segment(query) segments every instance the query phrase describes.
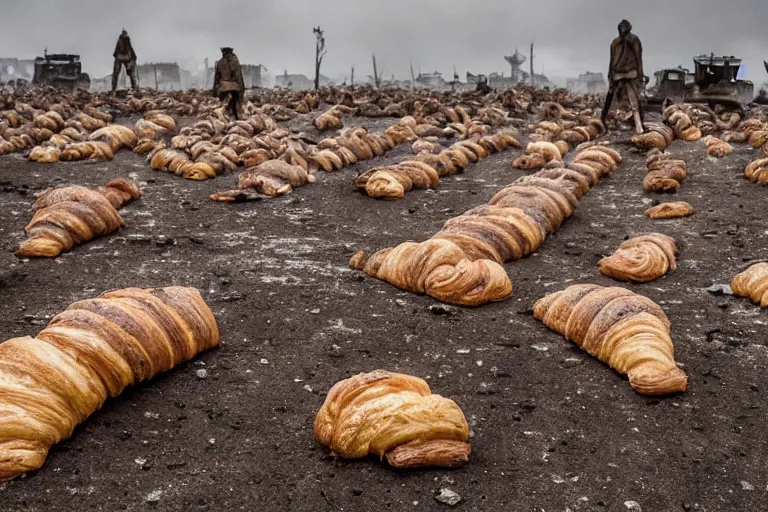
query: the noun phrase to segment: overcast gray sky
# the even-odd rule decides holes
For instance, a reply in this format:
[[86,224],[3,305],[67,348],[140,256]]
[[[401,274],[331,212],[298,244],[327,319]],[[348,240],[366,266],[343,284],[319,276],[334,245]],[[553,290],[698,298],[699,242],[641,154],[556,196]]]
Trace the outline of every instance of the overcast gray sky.
[[220,46],[233,46],[242,63],[264,64],[274,76],[285,70],[312,75],[314,52],[313,26],[319,25],[325,30],[328,50],[322,73],[343,79],[355,63],[357,78],[371,73],[371,52],[384,64],[384,76],[409,77],[409,61],[418,69],[452,74],[454,64],[462,78],[467,70],[478,73],[509,70],[502,57],[517,48],[526,53],[531,42],[536,44],[536,72],[554,76],[574,76],[586,70],[606,71],[609,44],[622,17],[630,20],[644,43],[646,74],[661,66],[691,65],[692,56],[710,52],[739,55],[746,60],[748,77],[760,85],[768,79],[761,60],[768,59],[768,0],[502,0],[184,0],[134,0],[130,1],[80,0],[4,0],[0,17],[0,57],[35,57],[47,46],[50,52],[80,53],[86,70],[95,78],[111,73],[112,53],[120,29],[127,28],[140,61],[177,61],[192,64],[219,57]]

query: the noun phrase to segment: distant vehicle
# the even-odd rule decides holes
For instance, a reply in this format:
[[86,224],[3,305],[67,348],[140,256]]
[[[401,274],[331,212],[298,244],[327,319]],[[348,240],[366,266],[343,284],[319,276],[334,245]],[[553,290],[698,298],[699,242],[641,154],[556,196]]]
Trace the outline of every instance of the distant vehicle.
[[718,57],[713,55],[707,56],[694,57],[695,73],[681,67],[663,69],[655,73],[655,83],[645,92],[644,103],[647,109],[656,109],[670,103],[706,103],[710,106],[723,105],[739,109],[751,102],[754,96],[754,86],[752,82],[737,79],[742,60],[732,56]]
[[73,91],[79,88],[88,89],[90,86],[90,76],[86,73],[83,74],[79,55],[71,54],[49,54],[45,52],[44,56],[35,58],[34,66],[34,75],[32,83],[35,85],[48,85],[69,91]]

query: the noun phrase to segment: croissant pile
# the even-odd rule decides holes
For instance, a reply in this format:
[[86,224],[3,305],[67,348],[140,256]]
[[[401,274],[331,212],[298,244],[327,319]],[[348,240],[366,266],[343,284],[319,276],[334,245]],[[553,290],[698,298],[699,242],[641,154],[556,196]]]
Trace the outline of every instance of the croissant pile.
[[471,452],[468,424],[460,407],[452,400],[433,394],[425,381],[417,377],[380,370],[359,374],[339,382],[332,387],[314,421],[314,435],[318,442],[330,448],[333,455],[344,458],[353,459],[375,455],[397,468],[438,467],[452,468],[467,464]]
[[364,192],[370,197],[388,199],[400,199],[408,192],[414,189],[436,188],[441,178],[463,172],[466,167],[494,153],[504,151],[512,147],[521,147],[516,138],[510,134],[502,132],[491,136],[483,136],[477,139],[460,141],[438,154],[420,153],[415,159],[384,167],[376,167],[361,174],[354,182],[356,188]]
[[745,169],[745,176],[752,182],[762,185],[768,184],[768,158],[763,158],[750,162]]
[[351,258],[350,267],[402,289],[416,293],[425,294],[443,302],[467,306],[478,306],[489,302],[504,300],[512,294],[512,283],[501,264],[528,256],[538,249],[549,234],[557,230],[578,206],[578,198],[600,179],[614,171],[622,159],[619,153],[603,145],[593,145],[582,150],[566,168],[553,168],[519,179],[496,194],[487,205],[480,206],[446,222],[442,230],[428,240],[420,243],[406,242],[394,248],[384,249],[369,256],[361,252]]
[[746,297],[762,307],[768,307],[768,263],[759,263],[749,267],[746,271],[734,277],[731,284],[731,288],[734,294],[739,296]]
[[646,132],[642,134],[638,134],[632,137],[631,142],[639,149],[643,151],[655,150],[664,151],[675,141],[675,132],[669,127],[663,124],[653,123],[646,123]]
[[662,121],[673,129],[676,137],[688,142],[697,141],[702,138],[702,132],[693,122],[691,118],[685,110],[684,106],[677,104],[667,107],[662,114]]
[[534,307],[534,317],[569,340],[574,342],[586,352],[611,366],[618,372],[628,375],[630,385],[638,392],[645,395],[659,395],[685,391],[687,387],[687,375],[675,364],[673,344],[670,335],[670,322],[662,309],[650,299],[621,288],[584,284],[571,286],[566,289],[547,296],[537,302]]
[[666,202],[650,208],[645,211],[645,215],[653,219],[664,219],[686,217],[694,214],[695,212],[694,208],[687,202]]
[[643,185],[645,192],[676,192],[680,187],[682,182],[687,176],[687,165],[685,161],[678,159],[667,153],[654,149],[649,154],[647,158],[647,173],[644,178]]
[[599,263],[599,271],[604,275],[620,281],[650,282],[665,275],[671,270],[676,270],[676,259],[677,247],[673,238],[657,233],[649,233],[637,236],[624,242],[613,255],[602,259]]
[[219,344],[220,338],[215,318],[197,290],[192,288],[170,287],[144,290],[133,288],[105,293],[98,298],[77,302],[58,315],[36,336],[11,339],[0,344],[0,441],[0,484],[42,467],[50,448],[71,436],[75,428],[103,406],[107,398],[119,395],[125,388],[153,378]]
[[540,169],[551,162],[562,163],[563,155],[562,148],[551,142],[546,141],[530,142],[526,149],[526,154],[522,155],[512,162],[513,167],[518,169],[531,170]]
[[733,151],[733,147],[728,143],[724,141],[713,136],[708,136],[704,139],[707,149],[708,155],[717,158],[722,158],[729,154]]
[[124,223],[117,210],[127,202],[140,197],[140,192],[136,183],[123,179],[109,181],[106,186],[93,189],[80,186],[71,186],[50,190],[42,193],[33,206],[34,216],[25,229],[28,238],[20,246],[16,253],[18,258],[39,257],[54,257],[94,238],[112,233],[120,229]]

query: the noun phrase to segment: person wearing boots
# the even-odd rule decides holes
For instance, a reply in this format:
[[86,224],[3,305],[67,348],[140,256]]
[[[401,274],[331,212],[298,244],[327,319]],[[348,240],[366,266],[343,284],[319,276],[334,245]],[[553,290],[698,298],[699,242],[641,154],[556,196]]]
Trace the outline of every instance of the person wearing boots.
[[644,133],[643,115],[639,96],[638,87],[644,80],[642,53],[642,44],[639,38],[631,32],[633,27],[628,20],[622,20],[618,27],[619,37],[613,40],[610,49],[610,63],[608,75],[610,88],[603,112],[603,123],[607,120],[615,98],[627,100],[632,111],[637,134]]
[[222,53],[222,57],[216,64],[213,89],[213,95],[223,101],[227,101],[229,112],[236,121],[239,115],[239,108],[245,92],[245,88],[244,79],[241,66],[237,57],[234,53],[232,48],[228,47],[221,48]]

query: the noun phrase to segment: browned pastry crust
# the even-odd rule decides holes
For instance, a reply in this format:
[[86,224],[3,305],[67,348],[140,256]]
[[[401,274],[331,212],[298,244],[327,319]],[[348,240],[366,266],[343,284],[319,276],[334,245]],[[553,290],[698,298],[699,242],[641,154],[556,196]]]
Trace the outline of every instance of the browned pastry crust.
[[22,243],[15,255],[20,258],[33,257],[55,257],[65,251],[99,236],[103,236],[119,230],[123,225],[123,221],[116,209],[129,200],[140,197],[140,192],[136,184],[123,178],[109,182],[105,187],[100,187],[95,190],[80,186],[71,186],[49,190],[41,194],[33,206],[34,214],[32,219],[25,229],[28,239]]
[[332,387],[314,422],[314,435],[319,442],[329,447],[334,455],[345,458],[358,458],[374,455],[387,459],[390,465],[400,468],[429,467],[457,467],[468,462],[471,450],[468,425],[462,411],[454,401],[432,393],[424,380],[407,375],[377,370],[340,381]]
[[150,379],[192,358],[200,352],[218,345],[220,338],[215,318],[197,290],[192,288],[170,287],[145,290],[133,288],[106,293],[98,298],[77,302],[55,317],[37,336],[12,339],[0,344],[0,424],[0,482],[8,481],[24,473],[43,467],[49,448],[70,436],[75,428],[101,407],[108,397],[117,396],[127,387]]
[[653,219],[663,219],[684,217],[692,215],[696,212],[694,209],[688,202],[666,202],[650,208],[645,211],[645,215]]
[[609,288],[588,284],[571,286],[566,289],[547,296],[537,302],[534,307],[534,317],[579,346],[588,353],[606,363],[619,372],[628,375],[630,384],[639,394],[658,395],[685,391],[687,386],[687,376],[675,363],[673,346],[669,330],[669,321],[662,309],[649,299],[622,288]]
[[750,298],[754,302],[762,307],[768,307],[768,263],[758,263],[750,267],[745,271],[739,274],[733,278],[731,285],[733,293],[737,295]]
[[674,240],[666,235],[655,233],[650,233],[637,236],[624,242],[614,254],[601,260],[599,264],[599,270],[604,275],[622,281],[648,282],[659,278],[676,269],[676,256],[677,248]]
[[583,149],[574,159],[569,168],[558,167],[544,170],[518,180],[497,193],[488,203],[447,221],[442,230],[426,241],[419,243],[410,242],[376,252],[369,258],[363,253],[356,254],[350,261],[350,267],[414,293],[424,293],[444,302],[472,306],[505,299],[512,294],[513,286],[501,264],[529,256],[540,247],[548,235],[556,230],[574,211],[578,205],[578,198],[592,182],[614,171],[621,159],[618,153],[602,145],[595,145]]

